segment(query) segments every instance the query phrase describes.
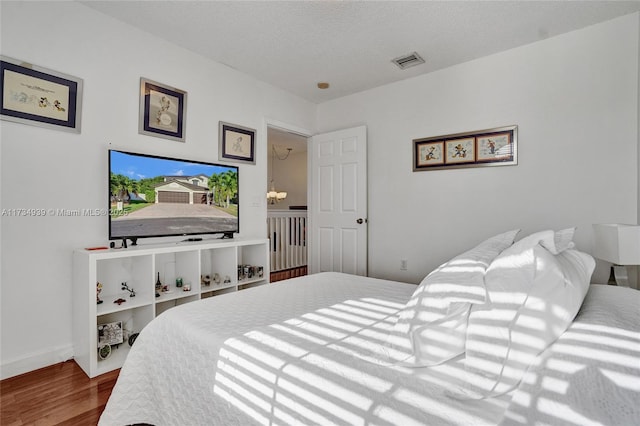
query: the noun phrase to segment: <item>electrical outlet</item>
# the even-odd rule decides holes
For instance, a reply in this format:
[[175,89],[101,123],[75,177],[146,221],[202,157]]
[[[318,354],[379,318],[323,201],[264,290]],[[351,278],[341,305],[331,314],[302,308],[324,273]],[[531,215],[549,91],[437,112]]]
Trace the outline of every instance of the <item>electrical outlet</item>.
[[405,259],[401,259],[400,264],[400,270],[407,270],[407,260]]

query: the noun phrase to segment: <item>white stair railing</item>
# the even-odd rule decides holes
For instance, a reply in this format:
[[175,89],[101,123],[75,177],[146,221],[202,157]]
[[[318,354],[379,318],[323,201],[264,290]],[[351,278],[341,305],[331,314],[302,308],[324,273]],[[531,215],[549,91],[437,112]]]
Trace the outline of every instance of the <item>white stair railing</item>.
[[299,211],[295,210],[272,210],[268,212],[267,222],[268,236],[270,240],[270,252],[271,272],[280,271],[305,266],[307,265],[307,246],[306,242],[307,212],[303,210]]

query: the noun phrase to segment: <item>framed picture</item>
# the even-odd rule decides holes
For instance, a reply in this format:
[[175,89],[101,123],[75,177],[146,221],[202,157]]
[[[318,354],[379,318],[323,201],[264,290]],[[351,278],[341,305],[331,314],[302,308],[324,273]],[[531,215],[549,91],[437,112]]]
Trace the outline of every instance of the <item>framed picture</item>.
[[123,343],[123,327],[121,321],[117,321],[98,325],[98,347],[105,345],[115,345]]
[[83,83],[82,79],[34,65],[4,56],[0,56],[0,81],[2,103],[0,113],[0,118],[4,120],[77,133],[81,132],[81,110]]
[[447,140],[445,143],[445,164],[454,164],[474,162],[475,160],[475,139],[473,138],[468,138]]
[[513,145],[511,142],[512,135],[510,132],[498,133],[477,137],[477,161],[494,161],[503,158],[508,158],[512,155]]
[[413,140],[413,171],[438,170],[473,167],[492,166],[517,165],[517,126],[514,125],[470,132],[416,139]]
[[444,158],[445,154],[443,141],[437,141],[435,142],[421,142],[416,145],[417,165],[420,167],[435,165],[440,165],[444,164]]
[[255,142],[256,130],[224,122],[219,122],[219,159],[226,160],[250,163],[255,165]]
[[159,137],[181,142],[185,142],[186,116],[186,110],[187,92],[173,88],[141,77],[140,84],[139,131],[140,134]]

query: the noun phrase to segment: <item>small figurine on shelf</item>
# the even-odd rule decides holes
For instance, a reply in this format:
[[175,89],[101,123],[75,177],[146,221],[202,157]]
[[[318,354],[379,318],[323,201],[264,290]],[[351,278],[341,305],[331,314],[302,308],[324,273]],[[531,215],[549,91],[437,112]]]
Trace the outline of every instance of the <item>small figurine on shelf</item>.
[[128,342],[129,346],[133,346],[133,345],[135,341],[139,335],[139,333],[132,333],[128,338]]
[[227,284],[231,282],[231,279],[229,275],[226,275],[224,279],[224,283]]
[[249,279],[253,278],[253,269],[251,265],[244,265],[244,272],[245,278]]
[[107,344],[103,344],[98,348],[98,352],[99,360],[104,360],[108,358],[111,354],[112,353],[112,349],[111,345]]
[[101,293],[103,285],[99,282],[97,282],[97,287],[96,294],[97,304],[99,304],[103,303],[103,300],[100,299],[99,294]]
[[126,290],[130,292],[129,297],[134,297],[136,296],[135,291],[133,288],[129,288],[126,282],[122,282],[124,283],[121,283],[122,287],[122,290]]
[[160,297],[160,292],[162,289],[162,284],[160,280],[159,271],[157,274],[157,280],[155,284],[155,291],[156,289],[155,297]]
[[201,285],[204,286],[210,286],[211,283],[211,279],[210,275],[201,275]]

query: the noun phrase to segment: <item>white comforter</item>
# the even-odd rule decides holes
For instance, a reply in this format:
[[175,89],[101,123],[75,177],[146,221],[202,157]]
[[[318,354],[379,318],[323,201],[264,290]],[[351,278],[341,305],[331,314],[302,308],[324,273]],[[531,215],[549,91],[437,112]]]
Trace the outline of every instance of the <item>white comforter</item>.
[[[530,424],[528,418],[547,423],[563,423],[566,419],[547,412],[549,404],[538,406],[541,400],[562,404],[596,424],[603,419],[593,412],[593,397],[584,405],[576,395],[593,390],[580,387],[591,380],[579,376],[580,370],[591,377],[603,373],[617,384],[608,386],[630,393],[637,405],[640,376],[638,363],[640,335],[637,315],[640,293],[632,290],[617,302],[637,308],[628,315],[632,324],[621,324],[625,331],[611,332],[618,324],[610,324],[607,316],[580,322],[598,303],[588,297],[582,313],[569,331],[605,332],[608,340],[590,342],[594,355],[580,355],[581,366],[576,366],[571,349],[563,349],[574,341],[559,340],[561,349],[553,352],[553,363],[541,363],[540,374],[562,371],[561,375],[549,374],[564,400],[548,394],[546,378],[530,376],[509,407],[512,394],[485,400],[462,400],[451,396],[450,390],[465,386],[465,372],[460,357],[438,367],[414,368],[387,366],[365,361],[359,354],[365,355],[383,345],[399,311],[416,288],[412,285],[335,273],[323,273],[263,286],[180,306],[165,312],[145,327],[130,353],[100,421],[100,425],[119,425],[145,423],[156,425],[239,425],[262,424],[436,425],[443,424],[478,425],[505,422]],[[637,408],[629,408],[624,402],[625,414],[607,412],[606,424],[621,424],[617,420],[640,419]],[[591,360],[605,356],[608,350],[622,351],[622,360],[603,364],[611,368],[585,367]],[[557,381],[567,382],[564,388]]]

